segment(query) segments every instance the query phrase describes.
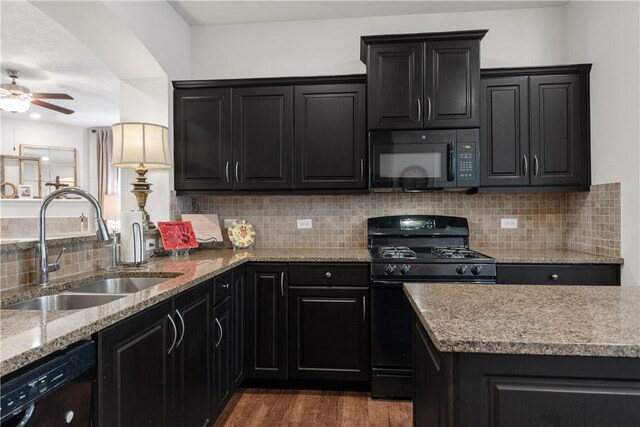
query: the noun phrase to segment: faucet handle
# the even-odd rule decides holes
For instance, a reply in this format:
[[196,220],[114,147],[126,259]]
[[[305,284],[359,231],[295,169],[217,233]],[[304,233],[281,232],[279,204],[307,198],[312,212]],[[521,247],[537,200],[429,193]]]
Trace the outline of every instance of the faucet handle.
[[59,270],[60,268],[60,261],[67,249],[66,247],[63,247],[55,262],[48,265],[48,271],[50,272],[54,272]]

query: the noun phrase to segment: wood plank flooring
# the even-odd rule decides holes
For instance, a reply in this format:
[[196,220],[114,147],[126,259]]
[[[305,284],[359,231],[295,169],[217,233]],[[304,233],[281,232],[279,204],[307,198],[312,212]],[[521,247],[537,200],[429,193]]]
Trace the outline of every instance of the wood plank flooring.
[[216,422],[215,427],[300,426],[330,427],[339,426],[403,427],[412,425],[412,403],[408,401],[384,400],[373,400],[367,392],[335,391],[293,390],[259,389],[240,389],[232,398]]

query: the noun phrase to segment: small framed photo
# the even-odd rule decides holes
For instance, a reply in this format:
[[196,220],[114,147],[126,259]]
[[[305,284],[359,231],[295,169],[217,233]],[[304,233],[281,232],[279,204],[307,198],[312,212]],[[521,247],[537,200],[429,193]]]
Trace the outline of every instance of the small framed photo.
[[18,186],[18,194],[20,199],[32,199],[33,197],[32,185],[28,185],[22,184]]

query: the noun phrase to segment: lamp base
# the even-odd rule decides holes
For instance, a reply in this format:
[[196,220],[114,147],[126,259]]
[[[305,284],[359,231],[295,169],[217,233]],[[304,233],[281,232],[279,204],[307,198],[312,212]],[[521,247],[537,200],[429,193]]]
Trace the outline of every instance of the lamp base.
[[142,225],[144,230],[152,230],[157,228],[155,224],[150,220],[150,216],[145,208],[148,195],[153,192],[150,188],[152,184],[147,181],[146,174],[149,170],[141,163],[135,170],[137,174],[136,181],[132,183],[133,189],[130,191],[135,195],[139,211],[142,212],[143,219],[143,223]]

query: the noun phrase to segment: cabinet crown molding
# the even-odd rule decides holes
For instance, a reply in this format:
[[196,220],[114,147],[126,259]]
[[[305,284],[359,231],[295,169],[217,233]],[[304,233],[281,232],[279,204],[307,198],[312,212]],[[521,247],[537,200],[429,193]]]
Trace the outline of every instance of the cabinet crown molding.
[[569,74],[589,74],[593,65],[589,63],[585,63],[583,64],[571,64],[567,65],[545,66],[523,67],[486,68],[481,69],[481,78],[489,77],[512,76],[550,75]]
[[366,83],[366,74],[352,74],[350,75],[312,76],[298,77],[280,77],[258,78],[236,79],[187,80],[177,81],[172,82],[174,89],[213,88],[217,88],[230,87],[234,88],[245,87],[295,85],[326,84]]

